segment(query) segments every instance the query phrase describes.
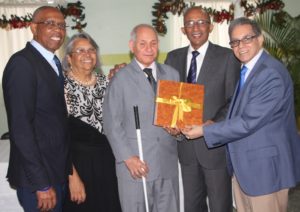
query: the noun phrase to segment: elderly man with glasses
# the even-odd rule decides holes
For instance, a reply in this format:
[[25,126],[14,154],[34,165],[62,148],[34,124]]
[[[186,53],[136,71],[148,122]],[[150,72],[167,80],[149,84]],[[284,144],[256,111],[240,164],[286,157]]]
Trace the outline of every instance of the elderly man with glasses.
[[193,126],[182,131],[187,137],[194,138],[204,136],[205,143],[210,148],[226,145],[229,158],[228,165],[233,176],[233,189],[238,212],[287,212],[288,190],[300,181],[300,138],[296,126],[294,109],[293,86],[291,78],[285,66],[262,49],[264,40],[259,26],[255,21],[245,18],[240,18],[231,22],[229,29],[230,44],[236,57],[242,62],[241,78],[236,87],[235,93],[225,121],[205,126]]

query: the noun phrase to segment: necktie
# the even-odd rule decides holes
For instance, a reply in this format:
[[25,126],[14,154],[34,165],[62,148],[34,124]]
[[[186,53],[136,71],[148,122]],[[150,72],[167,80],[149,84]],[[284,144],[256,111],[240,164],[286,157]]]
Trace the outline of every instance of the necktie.
[[148,81],[150,82],[150,83],[155,93],[156,91],[156,82],[154,78],[152,73],[152,69],[148,68],[146,68],[142,70],[147,74]]
[[200,53],[198,51],[194,51],[192,52],[193,56],[191,60],[190,68],[188,73],[187,82],[190,83],[196,83],[197,69],[197,65],[196,58]]
[[245,75],[248,69],[245,65],[243,65],[241,70],[240,72],[240,76],[239,87],[237,89],[235,96],[233,98],[233,102],[230,113],[229,114],[229,118],[231,118],[232,112],[238,96],[245,82]]
[[59,77],[58,75],[60,82],[61,80],[62,86],[64,82],[64,77],[62,71],[62,67],[60,62],[57,56],[55,54],[53,59],[57,67],[59,73]]
[[241,90],[245,82],[245,75],[248,70],[248,69],[244,64],[243,66],[240,73],[240,77],[239,90]]

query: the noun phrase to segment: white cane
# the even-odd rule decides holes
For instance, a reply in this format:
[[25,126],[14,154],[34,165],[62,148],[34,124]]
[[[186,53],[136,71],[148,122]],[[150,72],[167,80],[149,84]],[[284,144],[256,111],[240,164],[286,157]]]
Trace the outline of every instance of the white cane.
[[[140,160],[144,162],[143,155],[142,143],[141,134],[139,118],[138,106],[134,106],[134,112],[136,128],[137,139],[139,155]],[[146,180],[144,176],[142,176],[143,189],[145,201],[146,212],[149,212],[148,199],[147,195]]]

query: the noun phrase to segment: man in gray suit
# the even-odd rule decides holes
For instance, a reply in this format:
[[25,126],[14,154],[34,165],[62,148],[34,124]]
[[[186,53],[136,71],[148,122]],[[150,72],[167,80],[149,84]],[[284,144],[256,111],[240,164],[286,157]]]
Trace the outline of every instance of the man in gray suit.
[[285,66],[262,49],[264,39],[260,28],[255,21],[245,18],[240,18],[231,22],[229,29],[230,44],[235,54],[243,64],[240,82],[237,86],[226,120],[221,122],[205,126],[195,126],[183,132],[190,138],[195,138],[204,135],[205,141],[209,148],[214,148],[226,144],[231,161],[228,165],[233,173],[233,187],[238,212],[287,212],[288,188],[295,186],[300,179],[300,138],[296,126],[294,110],[293,87],[291,78]]
[[[131,37],[129,44],[131,51],[134,55],[132,62],[123,68],[114,76],[110,82],[106,92],[103,108],[104,131],[107,136],[115,156],[120,200],[123,212],[141,212],[145,211],[145,202],[143,192],[142,177],[146,177],[149,205],[151,212],[165,212],[170,211],[175,212],[179,212],[178,164],[177,145],[176,140],[164,128],[158,127],[153,125],[155,102],[155,92],[152,86],[148,81],[146,71],[152,71],[152,76],[148,77],[153,84],[153,76],[156,80],[168,80],[179,81],[179,77],[178,72],[171,67],[155,62],[158,52],[158,36],[154,29],[150,25],[142,24],[137,26],[132,30]],[[133,106],[137,105],[139,110],[144,161],[139,158]]]
[[[224,119],[239,75],[240,64],[234,56],[231,50],[214,44],[208,41],[209,33],[213,30],[213,26],[210,21],[209,15],[199,7],[191,7],[184,14],[184,26],[181,31],[186,35],[190,42],[189,46],[171,51],[167,56],[165,63],[172,66],[180,72],[180,81],[203,84],[205,87],[204,110],[204,121],[210,120],[217,121]],[[182,170],[183,185],[184,191],[184,202],[185,212],[208,212],[206,200],[207,196],[209,200],[209,207],[211,212],[228,212],[232,211],[231,179],[226,168],[226,158],[224,146],[212,149],[208,149],[202,137],[192,140],[179,142],[178,146],[179,158]],[[190,81],[190,67],[193,66],[193,58],[192,54],[196,51],[200,53],[196,58],[196,72],[194,81]]]

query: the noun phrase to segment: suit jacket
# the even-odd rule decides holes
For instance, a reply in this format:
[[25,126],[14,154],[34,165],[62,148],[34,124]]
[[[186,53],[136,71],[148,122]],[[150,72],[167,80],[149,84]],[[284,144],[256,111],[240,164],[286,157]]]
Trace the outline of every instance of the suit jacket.
[[64,183],[71,167],[69,157],[69,142],[67,130],[67,112],[62,88],[59,79],[51,66],[43,56],[28,42],[26,47],[12,56],[8,62],[4,71],[3,78],[3,88],[5,105],[7,113],[10,138],[10,156],[7,177],[10,184],[15,187],[26,187],[34,191],[49,186]]
[[209,126],[204,127],[204,135],[207,146],[212,147],[227,144],[229,153],[231,160],[234,173],[243,191],[249,195],[262,195],[271,193],[286,188],[292,187],[300,178],[300,139],[297,131],[294,113],[293,88],[291,79],[285,67],[279,62],[265,52],[264,51],[250,73],[242,89],[236,98],[235,104],[231,104],[232,115],[227,117],[226,121]]
[[[234,56],[231,50],[211,43],[210,42],[197,80],[198,85],[203,83],[205,92],[203,121],[210,120],[218,121],[225,118],[230,101],[233,94],[236,83],[239,77],[240,64]],[[208,150],[203,138],[193,140],[193,142],[179,142],[178,147],[180,164],[185,165],[196,164],[198,159],[200,164],[206,168],[213,169],[217,169],[226,167],[226,163],[225,148],[223,147]],[[186,82],[187,71],[187,62],[188,46],[186,47],[174,50],[168,53],[165,63],[170,65],[179,71],[180,75],[180,81]]]
[[[177,143],[173,136],[169,135],[162,127],[153,126],[155,103],[155,95],[151,86],[143,71],[140,68],[134,59],[132,62],[117,73],[110,82],[107,88],[104,100],[103,110],[104,132],[108,138],[110,144],[116,159],[116,169],[118,178],[129,180],[133,180],[124,162],[127,159],[133,156],[138,156],[138,149],[136,132],[133,106],[138,105],[144,160],[149,165],[149,173],[146,179],[150,181],[160,178],[172,178],[178,176],[178,164]],[[157,69],[157,80],[171,80],[178,81],[179,77],[178,72],[172,68],[166,65],[156,63]]]

